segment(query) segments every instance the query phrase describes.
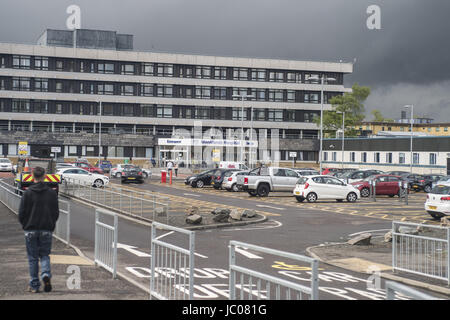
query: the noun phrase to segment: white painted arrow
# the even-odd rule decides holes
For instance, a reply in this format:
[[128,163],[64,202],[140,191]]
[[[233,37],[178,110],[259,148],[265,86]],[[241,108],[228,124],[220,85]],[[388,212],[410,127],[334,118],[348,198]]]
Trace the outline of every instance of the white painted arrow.
[[265,205],[255,205],[258,207],[265,208],[269,208],[279,210],[286,210],[283,208],[276,207]]
[[117,248],[120,248],[125,250],[139,257],[151,257],[151,255],[141,251],[134,249],[138,247],[136,247],[124,244],[118,243],[117,244]]
[[241,254],[250,259],[263,259],[263,258],[259,256],[247,251],[248,250],[247,248],[235,247],[235,250],[236,252]]

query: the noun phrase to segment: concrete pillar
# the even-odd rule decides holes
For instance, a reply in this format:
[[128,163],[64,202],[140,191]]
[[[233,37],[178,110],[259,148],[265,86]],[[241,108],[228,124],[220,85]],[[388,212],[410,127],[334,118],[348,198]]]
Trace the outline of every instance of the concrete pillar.
[[76,125],[74,121],[73,126],[73,133],[76,133]]
[[30,123],[30,132],[33,132],[33,120],[31,120]]
[[96,132],[96,123],[94,123],[93,130],[94,135]]
[[133,129],[133,134],[136,134],[136,124],[134,124]]
[[51,132],[54,133],[55,131],[54,121],[53,123],[52,121],[51,126]]

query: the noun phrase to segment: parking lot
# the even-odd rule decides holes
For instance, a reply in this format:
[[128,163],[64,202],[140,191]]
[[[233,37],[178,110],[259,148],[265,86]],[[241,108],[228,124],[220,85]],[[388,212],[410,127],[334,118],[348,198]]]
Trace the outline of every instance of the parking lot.
[[[331,200],[320,200],[315,203],[310,203],[306,202],[300,203],[288,192],[271,193],[266,197],[252,197],[246,192],[229,192],[225,190],[218,190],[208,186],[201,189],[185,185],[183,181],[173,181],[172,185],[167,183],[162,185],[173,188],[184,190],[189,193],[216,195],[227,198],[254,201],[261,205],[269,207],[276,207],[280,205],[301,208],[303,209],[308,208],[347,215],[353,215],[369,217],[388,220],[394,220],[418,222],[423,222],[435,224],[439,223],[431,218],[429,214],[424,209],[424,203],[426,199],[426,193],[422,192],[411,192],[408,197],[408,204],[396,197],[391,198],[387,196],[377,196],[376,202],[371,198],[363,198],[353,203],[345,202],[338,202]],[[161,185],[160,181],[150,180],[149,183],[156,186]]]

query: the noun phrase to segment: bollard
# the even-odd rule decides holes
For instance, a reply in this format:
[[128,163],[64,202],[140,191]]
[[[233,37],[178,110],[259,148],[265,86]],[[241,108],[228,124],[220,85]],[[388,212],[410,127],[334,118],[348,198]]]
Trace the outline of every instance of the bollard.
[[170,170],[170,177],[169,184],[172,185],[172,180],[173,172],[172,174],[173,170]]
[[373,183],[373,201],[376,202],[376,180],[374,180]]

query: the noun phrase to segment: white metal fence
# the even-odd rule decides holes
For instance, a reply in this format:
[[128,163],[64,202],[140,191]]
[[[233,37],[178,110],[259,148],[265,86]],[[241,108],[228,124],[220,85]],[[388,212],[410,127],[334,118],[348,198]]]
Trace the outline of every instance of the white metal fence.
[[[117,268],[117,254],[118,232],[118,217],[116,213],[102,209],[95,209],[95,237],[94,260],[95,264],[100,266],[111,272],[114,278],[116,278]],[[106,221],[108,218],[114,221],[110,224]]]
[[[158,299],[167,300],[173,299],[180,300],[193,299],[194,279],[194,263],[195,241],[195,232],[154,222],[151,231],[151,272],[150,291],[152,296]],[[161,240],[157,235],[157,229],[175,232],[179,234],[188,236],[188,248],[183,248]]]
[[432,296],[428,295],[416,290],[404,285],[390,281],[386,281],[386,300],[395,300],[395,297],[398,293],[404,296],[406,296],[414,299],[415,300],[438,300],[438,299]]
[[[450,243],[450,228],[436,226],[394,221],[392,227],[392,266],[394,271],[401,271],[446,281],[450,284],[450,257],[449,253]],[[415,230],[419,230],[420,234],[410,234]],[[401,227],[409,229],[400,230]]]
[[[236,300],[236,290],[239,289],[239,300],[252,299],[252,295],[256,295],[258,299],[291,300],[302,300],[305,293],[312,300],[318,300],[318,260],[297,254],[280,251],[240,242],[236,241],[230,241],[229,254],[229,300]],[[311,269],[311,283],[309,287],[289,281],[251,269],[236,265],[235,255],[236,247],[246,248],[255,251],[308,263]],[[247,292],[247,297],[244,293]]]
[[169,225],[169,219],[170,199],[167,197],[163,197],[150,192],[142,192],[109,185],[101,188],[94,187],[87,183],[76,179],[64,178],[61,190],[65,195],[79,198],[92,203],[106,208],[110,210],[117,211],[133,216],[139,217],[149,221],[163,221]]

